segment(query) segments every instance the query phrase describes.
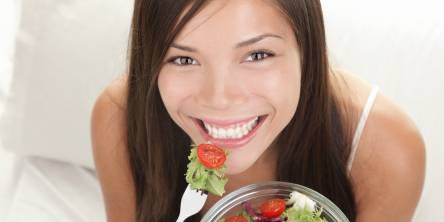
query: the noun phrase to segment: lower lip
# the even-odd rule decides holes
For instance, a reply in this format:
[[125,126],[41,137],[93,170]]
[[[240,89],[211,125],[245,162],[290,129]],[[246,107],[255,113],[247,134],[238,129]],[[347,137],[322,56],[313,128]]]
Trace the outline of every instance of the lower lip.
[[206,131],[200,124],[199,120],[193,119],[193,121],[201,134],[204,137],[205,141],[208,141],[213,144],[219,147],[224,148],[233,149],[238,148],[243,146],[252,140],[256,134],[258,130],[265,121],[268,116],[268,115],[261,117],[257,125],[246,135],[241,138],[237,139],[216,139],[210,136]]

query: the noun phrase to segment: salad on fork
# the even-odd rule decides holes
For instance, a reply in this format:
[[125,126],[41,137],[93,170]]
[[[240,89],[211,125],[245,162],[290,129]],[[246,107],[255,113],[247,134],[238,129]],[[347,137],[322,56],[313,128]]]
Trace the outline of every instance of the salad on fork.
[[225,192],[225,185],[228,180],[225,174],[226,169],[225,162],[226,158],[229,153],[223,149],[209,143],[203,143],[205,144],[194,145],[193,143],[190,155],[188,156],[189,162],[187,166],[186,181],[192,188],[206,193],[207,192],[211,193],[215,195],[222,196]]

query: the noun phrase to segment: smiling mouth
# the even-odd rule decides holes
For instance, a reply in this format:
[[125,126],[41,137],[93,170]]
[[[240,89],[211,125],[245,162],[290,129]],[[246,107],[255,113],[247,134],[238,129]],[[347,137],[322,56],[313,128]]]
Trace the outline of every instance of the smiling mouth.
[[257,131],[261,126],[264,121],[269,115],[259,115],[261,116],[252,117],[246,120],[237,123],[227,124],[221,125],[210,122],[206,122],[200,119],[194,118],[193,119],[204,139],[216,145],[227,148],[233,148],[238,147],[244,145],[250,141],[255,135]]

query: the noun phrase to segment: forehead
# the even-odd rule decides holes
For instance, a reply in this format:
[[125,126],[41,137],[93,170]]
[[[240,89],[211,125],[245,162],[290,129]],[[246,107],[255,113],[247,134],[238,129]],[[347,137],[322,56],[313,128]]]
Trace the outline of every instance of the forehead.
[[271,33],[279,35],[288,40],[294,39],[294,33],[287,19],[278,8],[274,0],[210,0],[206,6],[188,22],[176,38],[175,42],[193,44],[199,44],[203,41],[215,43],[230,42],[234,44],[239,41],[265,33]]

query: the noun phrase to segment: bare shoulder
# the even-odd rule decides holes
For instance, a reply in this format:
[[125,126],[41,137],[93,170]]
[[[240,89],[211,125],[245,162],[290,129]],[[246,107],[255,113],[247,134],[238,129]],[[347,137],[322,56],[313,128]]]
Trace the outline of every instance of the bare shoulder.
[[[126,77],[122,76],[114,80],[97,96],[93,109],[91,116],[91,124],[93,136],[99,136],[104,133],[111,130],[113,134],[119,135],[120,140],[124,140],[125,122],[126,88]],[[105,129],[101,127],[113,127]],[[93,137],[94,140],[98,137]]]
[[[358,221],[410,221],[420,197],[424,181],[425,161],[425,145],[420,132],[408,114],[393,101],[381,92],[379,92],[372,108],[359,143],[351,173],[352,182],[355,189],[358,206]],[[368,83],[352,74],[344,74],[344,78],[357,97],[356,109],[360,112],[363,108],[371,88]]]
[[121,76],[120,76],[114,80],[106,87],[105,91],[104,91],[117,106],[123,109],[125,109],[126,105],[127,93],[128,76],[129,75],[125,74]]
[[91,116],[91,139],[97,175],[100,183],[105,203],[107,217],[107,221],[111,222],[116,221],[134,221],[135,213],[135,200],[133,180],[128,159],[126,140],[126,115],[123,98],[125,98],[122,80],[117,80],[105,88],[97,98]]

